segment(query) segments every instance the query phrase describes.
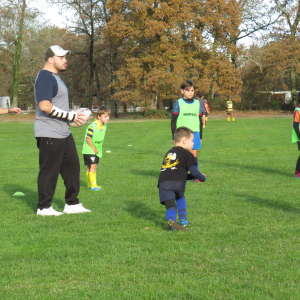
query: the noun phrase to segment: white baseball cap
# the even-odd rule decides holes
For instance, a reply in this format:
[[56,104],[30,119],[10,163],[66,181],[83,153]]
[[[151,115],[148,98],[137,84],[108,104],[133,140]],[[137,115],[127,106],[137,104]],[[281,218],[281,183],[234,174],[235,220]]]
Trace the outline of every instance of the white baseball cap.
[[51,47],[47,49],[45,55],[45,60],[48,60],[49,57],[58,56],[65,56],[66,54],[72,52],[69,50],[65,50],[59,46],[57,45],[52,45],[54,46],[49,46]]

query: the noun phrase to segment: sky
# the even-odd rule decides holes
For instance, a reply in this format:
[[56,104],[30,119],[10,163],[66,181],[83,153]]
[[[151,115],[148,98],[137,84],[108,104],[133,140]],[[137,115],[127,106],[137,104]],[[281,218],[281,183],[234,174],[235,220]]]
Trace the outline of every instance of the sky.
[[59,9],[57,5],[51,5],[45,0],[40,0],[36,1],[33,1],[29,2],[29,5],[36,8],[40,11],[44,13],[43,17],[41,17],[43,21],[49,21],[49,23],[55,25],[59,27],[65,27],[65,23],[64,25],[65,19],[60,15],[59,14]]

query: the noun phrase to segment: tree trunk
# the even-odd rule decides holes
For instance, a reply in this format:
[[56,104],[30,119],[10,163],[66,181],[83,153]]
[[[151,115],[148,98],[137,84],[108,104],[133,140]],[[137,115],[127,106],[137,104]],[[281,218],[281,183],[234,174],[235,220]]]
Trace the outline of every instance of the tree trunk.
[[96,89],[97,101],[97,105],[98,107],[101,106],[101,94],[100,89],[101,87],[99,77],[98,69],[96,63],[94,66],[95,76],[97,91]]
[[94,70],[93,56],[94,50],[94,43],[93,30],[92,33],[90,36],[90,43],[89,60],[90,70],[89,87],[89,108],[93,107],[92,106],[93,100],[93,88]]
[[[110,45],[110,75],[111,91],[110,96],[114,95],[115,94],[115,90],[114,86],[115,82],[114,67],[114,53],[112,45]],[[116,99],[114,102],[114,117],[117,118],[118,116],[118,103]]]
[[152,105],[151,109],[156,109],[157,108],[158,98],[158,94],[156,91],[155,96],[152,101]]
[[158,95],[157,105],[157,109],[163,109],[163,96],[162,98],[161,94]]
[[[217,75],[215,69],[214,72],[212,76],[212,81],[210,85],[210,88],[208,98],[209,101],[212,101],[214,97],[215,86],[214,86],[216,81],[216,77]],[[212,55],[214,58],[215,59],[217,55],[217,41],[216,34],[213,35],[215,35],[214,38],[212,51]]]
[[213,100],[214,96],[214,85],[212,84],[211,83],[209,92],[208,96],[208,100],[211,101]]
[[114,106],[115,112],[114,116],[115,116],[116,119],[118,116],[118,101],[115,100]]
[[[239,67],[237,65],[237,60],[236,53],[231,53],[231,60],[232,64],[236,67],[235,68]],[[232,36],[230,39],[231,44],[234,45],[235,49],[237,45],[237,36]]]
[[13,73],[12,97],[12,107],[14,107],[18,106],[18,98],[19,82],[20,66],[20,62],[22,50],[23,31],[24,25],[25,15],[27,4],[26,5],[26,0],[22,0],[21,16],[20,19],[18,29],[18,35],[16,45],[14,58]]
[[297,90],[297,75],[294,67],[291,67],[290,78],[291,76],[291,89],[292,101],[295,107],[297,107],[298,103]]

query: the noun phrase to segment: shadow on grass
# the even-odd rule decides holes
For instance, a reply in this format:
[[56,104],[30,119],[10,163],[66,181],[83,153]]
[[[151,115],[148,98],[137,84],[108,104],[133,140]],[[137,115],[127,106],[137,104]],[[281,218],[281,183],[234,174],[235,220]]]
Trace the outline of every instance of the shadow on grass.
[[284,212],[300,214],[300,208],[293,207],[290,203],[286,203],[281,201],[267,199],[261,198],[254,196],[250,195],[236,194],[236,196],[241,197],[246,199],[246,202],[248,202],[265,207],[283,211]]
[[80,179],[80,189],[84,189],[87,188],[87,180],[84,180]]
[[131,169],[130,172],[136,175],[148,176],[149,177],[154,177],[158,179],[159,175],[159,172],[156,170],[147,170],[135,169]]
[[226,163],[222,162],[212,161],[205,161],[203,162],[207,163],[212,166],[212,165],[221,166],[221,165],[229,168],[232,167],[238,168],[251,171],[259,171],[268,174],[279,174],[283,176],[289,177],[289,178],[293,177],[293,174],[289,172],[285,172],[280,169],[276,169],[264,167],[259,166],[255,165],[235,164],[231,162]]
[[[2,186],[2,190],[7,193],[7,195],[11,197],[14,193],[19,192],[21,192],[25,194],[25,196],[14,196],[15,201],[20,201],[26,203],[27,206],[35,212],[37,211],[38,194],[37,190],[31,190],[24,187],[20,185],[14,184],[7,184]],[[63,209],[65,204],[65,201],[61,199],[54,198],[52,201],[53,204],[56,204],[58,208]]]
[[155,210],[143,203],[139,203],[132,201],[127,201],[126,204],[126,211],[130,214],[138,218],[153,222],[156,226],[163,228],[161,229],[166,229],[165,215],[165,213],[163,212],[159,212]]

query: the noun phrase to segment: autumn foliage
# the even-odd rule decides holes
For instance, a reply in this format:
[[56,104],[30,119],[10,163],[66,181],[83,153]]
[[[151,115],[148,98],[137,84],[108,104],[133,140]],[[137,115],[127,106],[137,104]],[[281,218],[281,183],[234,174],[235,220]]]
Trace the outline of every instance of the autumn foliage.
[[[257,91],[280,90],[291,90],[294,98],[300,88],[298,76],[300,69],[300,60],[298,23],[300,19],[299,0],[271,0],[266,7],[264,0],[138,0],[48,0],[53,3],[59,3],[67,15],[68,27],[61,29],[36,20],[40,13],[26,7],[23,32],[20,36],[20,5],[25,0],[1,0],[0,13],[0,63],[2,68],[0,94],[12,96],[13,91],[18,94],[15,98],[25,107],[33,104],[33,85],[36,74],[44,65],[43,53],[50,45],[57,44],[73,52],[68,58],[69,65],[67,73],[61,75],[68,86],[72,104],[95,107],[105,103],[116,110],[120,102],[126,106],[133,104],[147,108],[162,108],[167,101],[169,107],[180,96],[179,85],[185,79],[194,80],[197,86],[196,97],[201,91],[209,101],[224,103],[228,96],[238,103],[235,107],[251,109],[258,96]],[[261,39],[253,40],[253,44],[243,48],[239,41],[261,31]],[[19,72],[13,66],[13,61],[18,63]],[[21,52],[17,51],[18,45],[22,45]]]
[[230,55],[238,51],[237,46],[230,43],[230,33],[237,29],[240,15],[238,7],[230,2],[221,0],[209,1],[182,1],[178,0],[160,1],[131,1],[111,0],[107,5],[112,16],[105,30],[106,38],[124,52],[120,67],[116,73],[117,79],[115,84],[117,92],[114,96],[117,100],[138,102],[143,101],[145,105],[156,107],[162,99],[171,99],[178,96],[178,88],[182,80],[187,78],[195,81],[200,92],[207,94],[213,86],[215,94],[231,95],[238,101],[241,84],[239,70],[230,62]]

